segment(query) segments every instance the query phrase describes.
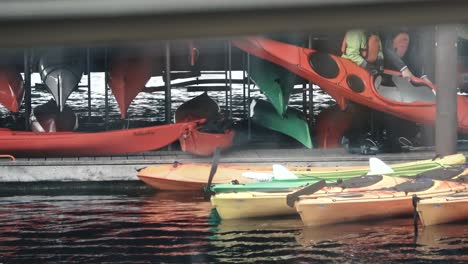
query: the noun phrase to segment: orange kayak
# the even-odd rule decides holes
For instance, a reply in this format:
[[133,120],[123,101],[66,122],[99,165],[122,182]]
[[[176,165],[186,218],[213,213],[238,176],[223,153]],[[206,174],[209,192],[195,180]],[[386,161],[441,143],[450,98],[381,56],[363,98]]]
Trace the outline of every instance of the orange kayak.
[[[211,168],[211,164],[185,163],[175,163],[173,164],[164,164],[146,167],[138,172],[137,176],[145,183],[159,190],[171,190],[175,191],[190,190],[202,190],[203,186],[207,184],[208,178]],[[231,181],[240,179],[246,182],[251,182],[256,181],[243,176],[244,172],[252,170],[252,166],[244,166],[219,164],[215,177],[213,179],[213,184],[231,182]],[[255,166],[255,168],[266,172],[271,171],[271,166]]]
[[24,98],[24,93],[23,80],[21,74],[16,70],[12,68],[8,67],[0,67],[0,103],[11,111],[14,112],[18,112]]
[[206,92],[185,102],[176,110],[175,115],[176,123],[181,122],[187,122],[200,119],[206,119],[207,121],[194,129],[186,131],[179,139],[182,151],[201,156],[208,156],[212,155],[217,147],[220,147],[222,151],[229,148],[232,146],[235,134],[234,130],[227,127],[228,121],[221,115],[219,106],[214,100],[210,98]]
[[144,55],[119,55],[110,65],[109,76],[109,85],[118,104],[121,114],[122,119],[126,118],[128,108],[136,96],[144,89],[146,84],[151,78],[152,74],[154,59],[152,56]]
[[[436,116],[435,87],[421,79],[413,78],[410,83],[400,76],[400,73],[389,71],[382,75],[383,79],[375,78],[367,70],[346,59],[334,55],[280,42],[265,38],[258,37],[240,39],[233,41],[234,45],[248,53],[277,64],[314,83],[334,98],[341,109],[346,109],[348,100],[398,117],[407,120],[424,124],[434,124]],[[457,96],[458,127],[461,132],[468,132],[468,99],[464,95]]]
[[468,191],[464,191],[466,192],[457,193],[450,195],[439,197],[432,197],[434,198],[420,200],[417,205],[417,210],[420,217],[421,221],[424,226],[436,225],[441,224],[468,220]]
[[454,193],[468,190],[468,184],[449,181],[441,181],[426,179],[419,179],[414,181],[401,184],[394,187],[390,190],[383,190],[353,193],[334,194],[323,196],[324,195],[299,197],[299,201],[295,202],[295,207],[305,225],[310,226],[314,226],[325,225],[363,220],[370,220],[406,216],[411,215],[413,211],[412,198],[413,194],[424,198],[455,194]]
[[187,123],[182,123],[149,127],[91,133],[66,132],[44,133],[11,131],[7,129],[0,129],[0,153],[7,153],[16,156],[77,156],[84,155],[88,156],[105,155],[111,155],[141,152],[158,149],[176,141],[184,131],[196,127],[198,122],[189,122]]

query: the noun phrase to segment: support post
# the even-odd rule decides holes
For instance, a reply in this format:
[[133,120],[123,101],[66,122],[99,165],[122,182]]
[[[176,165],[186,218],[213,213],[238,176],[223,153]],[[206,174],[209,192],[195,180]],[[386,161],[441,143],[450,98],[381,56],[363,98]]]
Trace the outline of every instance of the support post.
[[247,54],[243,53],[242,58],[242,76],[243,94],[243,116],[249,118],[245,115],[247,115],[246,96],[246,55]]
[[166,69],[165,67],[166,80],[165,101],[165,120],[167,124],[171,124],[171,57],[170,59],[171,53],[171,48],[170,43],[171,42],[167,41],[165,47]]
[[232,119],[232,79],[232,44],[230,39],[228,42],[228,59],[229,77],[229,119]]
[[435,33],[435,79],[438,89],[436,99],[437,107],[437,113],[435,135],[436,154],[443,156],[455,153],[457,149],[456,145],[457,141],[457,34],[455,25],[437,25]]
[[251,139],[251,110],[250,106],[251,100],[251,94],[250,87],[251,83],[250,72],[250,54],[247,54],[247,73],[248,77],[247,81],[248,97],[248,107],[247,105],[248,111],[248,141],[252,140]]
[[[224,44],[224,68],[225,82],[225,86],[227,87],[229,82],[228,77],[228,62],[229,58],[228,49],[228,41],[225,41]],[[227,89],[225,92],[225,113],[228,112],[229,106],[228,93]]]
[[104,52],[104,69],[105,79],[104,77],[105,83],[104,87],[105,89],[105,130],[108,130],[109,114],[109,107],[108,96],[109,98],[108,89],[109,78],[108,69],[108,54],[107,47]]
[[25,128],[28,132],[30,130],[30,126],[29,122],[32,109],[31,104],[31,50],[29,49],[25,49],[24,52],[24,85],[25,93],[24,97],[25,107]]
[[[314,123],[314,114],[313,110],[314,106],[313,95],[313,83],[309,82],[308,84],[309,98],[309,102],[308,106],[309,106],[308,112],[309,116],[309,126],[312,127]],[[312,47],[312,37],[309,33],[308,38],[308,48],[311,49]]]
[[87,73],[88,91],[88,120],[92,119],[91,118],[91,79],[90,58],[90,48],[87,48]]

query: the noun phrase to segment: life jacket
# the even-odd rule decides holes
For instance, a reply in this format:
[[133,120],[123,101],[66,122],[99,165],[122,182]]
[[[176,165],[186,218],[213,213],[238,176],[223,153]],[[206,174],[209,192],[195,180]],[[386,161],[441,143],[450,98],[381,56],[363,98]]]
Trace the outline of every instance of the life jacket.
[[[374,63],[377,60],[380,48],[380,39],[377,35],[373,34],[367,34],[366,38],[367,40],[363,48],[360,48],[360,54],[366,61],[370,63]],[[341,48],[341,53],[346,54],[347,43],[346,38],[346,34],[343,40]]]

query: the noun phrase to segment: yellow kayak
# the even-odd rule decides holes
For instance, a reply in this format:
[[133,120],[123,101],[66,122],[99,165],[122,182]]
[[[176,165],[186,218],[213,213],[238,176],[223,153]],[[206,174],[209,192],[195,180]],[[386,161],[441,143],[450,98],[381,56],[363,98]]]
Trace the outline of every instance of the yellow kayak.
[[423,199],[418,202],[417,207],[417,211],[420,217],[421,221],[424,226],[428,226],[461,221],[468,220],[468,191],[465,190],[464,192],[455,193],[450,195],[438,197],[434,197],[430,199]]
[[468,183],[463,183],[451,181],[441,181],[426,179],[419,179],[414,181],[401,184],[396,186],[390,190],[380,190],[354,193],[332,194],[325,196],[314,196],[302,197],[295,203],[295,207],[305,225],[310,226],[315,226],[358,221],[361,220],[370,220],[411,215],[413,211],[412,196],[417,195],[418,197],[427,198],[454,194],[468,189]]

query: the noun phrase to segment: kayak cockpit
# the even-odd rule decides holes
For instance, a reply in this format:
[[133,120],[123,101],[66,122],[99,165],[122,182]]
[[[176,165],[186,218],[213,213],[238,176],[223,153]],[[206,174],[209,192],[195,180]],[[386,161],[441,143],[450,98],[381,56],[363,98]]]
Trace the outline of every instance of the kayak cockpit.
[[421,102],[426,102],[435,103],[436,96],[432,89],[428,86],[420,83],[411,82],[407,80],[400,76],[385,74],[381,76],[376,77],[374,84],[376,90],[379,94],[385,98],[390,100],[404,103]]

